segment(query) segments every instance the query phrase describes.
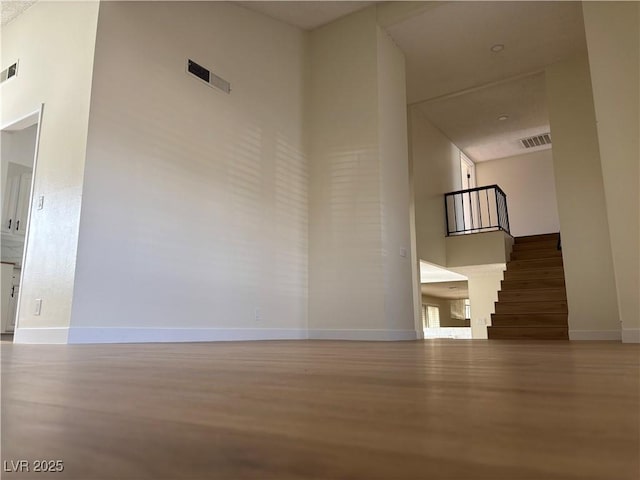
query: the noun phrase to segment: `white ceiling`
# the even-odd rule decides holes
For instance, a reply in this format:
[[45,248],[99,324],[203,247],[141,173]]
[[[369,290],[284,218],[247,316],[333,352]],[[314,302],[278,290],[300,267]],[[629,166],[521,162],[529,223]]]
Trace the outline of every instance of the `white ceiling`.
[[[520,142],[520,138],[549,132],[544,73],[541,72],[463,94],[420,103],[416,107],[434,124],[475,162],[483,161],[511,156],[549,148],[550,146],[537,147],[533,149],[525,149]],[[500,115],[508,115],[507,120],[499,120]]]
[[36,2],[38,0],[20,1],[13,0],[9,1],[5,0],[0,3],[0,24],[3,26],[7,24],[13,20]]
[[469,298],[468,287],[468,281],[458,281],[456,282],[426,283],[421,285],[421,290],[422,294],[439,298],[452,299],[464,299]]
[[429,263],[422,261],[420,263],[420,275],[421,283],[447,282],[450,281],[462,281],[467,280],[467,277],[463,275]]
[[[388,27],[387,31],[405,54],[407,67],[407,87],[408,103],[414,103],[540,69],[563,58],[581,48],[585,48],[584,32],[580,2],[516,2],[444,2],[419,14]],[[504,50],[498,53],[491,52],[490,48],[496,44],[504,44]]]
[[[417,105],[424,115],[475,162],[507,157],[533,151],[522,147],[518,139],[550,131],[549,126],[543,70],[546,66],[586,47],[580,2],[443,2],[419,14],[391,26],[387,29],[406,56],[408,103]],[[505,45],[502,51],[493,53],[491,47],[497,44]],[[496,120],[502,114],[509,115],[506,121]],[[534,150],[550,148],[546,146]]]
[[233,2],[245,7],[305,30],[310,30],[319,27],[348,14],[371,5],[376,2],[363,1],[246,1]]

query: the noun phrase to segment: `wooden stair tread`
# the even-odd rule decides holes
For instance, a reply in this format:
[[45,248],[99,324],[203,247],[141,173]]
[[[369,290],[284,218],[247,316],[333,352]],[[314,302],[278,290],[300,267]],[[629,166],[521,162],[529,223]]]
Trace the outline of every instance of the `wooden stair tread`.
[[520,290],[520,289],[533,290],[551,288],[565,288],[564,278],[560,278],[549,278],[515,279],[502,280],[501,285],[501,291]]
[[495,307],[495,313],[491,315],[491,324],[488,328],[488,339],[511,339],[568,340],[568,310],[562,253],[558,248],[559,233],[516,237],[513,247]]
[[491,319],[492,326],[500,326],[504,327],[509,326],[517,327],[532,326],[562,326],[566,327],[568,324],[568,313],[538,313],[536,314],[492,314]]
[[501,290],[498,295],[498,300],[501,302],[507,302],[511,303],[516,302],[529,302],[552,301],[566,301],[566,291],[564,287],[554,287],[550,288],[522,289]]
[[540,268],[523,270],[511,270],[507,269],[504,274],[504,280],[526,280],[550,278],[560,278],[564,280],[564,271],[563,267],[544,267]]
[[544,250],[557,250],[557,240],[547,240],[543,241],[524,243],[514,243],[512,249],[514,251]]
[[539,302],[496,302],[495,307],[495,313],[529,313],[533,314],[542,313],[568,313],[567,301],[541,301]]
[[568,327],[564,326],[488,326],[488,339],[536,339],[540,340],[544,339],[553,340],[568,340]]
[[562,257],[548,257],[544,258],[536,258],[522,259],[512,260],[508,262],[507,267],[508,268],[520,270],[525,269],[545,267],[554,267],[563,266],[563,262]]
[[539,259],[544,258],[562,258],[561,252],[555,249],[531,249],[529,250],[516,250],[512,251],[510,258],[511,261],[518,260]]
[[547,234],[540,234],[527,236],[515,237],[515,244],[524,243],[528,243],[540,241],[549,241],[553,240],[557,241],[559,237],[559,233],[551,233]]

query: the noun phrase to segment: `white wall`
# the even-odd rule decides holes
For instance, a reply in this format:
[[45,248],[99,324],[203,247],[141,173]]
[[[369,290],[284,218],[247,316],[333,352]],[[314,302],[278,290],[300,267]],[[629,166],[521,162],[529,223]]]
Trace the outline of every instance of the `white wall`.
[[[412,306],[409,219],[409,189],[406,136],[403,131],[406,103],[404,95],[404,61],[400,52],[377,26],[375,7],[370,7],[310,32],[311,74],[309,111],[311,148],[310,199],[310,283],[309,316],[310,337],[317,338],[399,339],[415,338],[414,312]],[[407,257],[400,257],[400,248],[406,249]]]
[[446,249],[445,240],[446,236],[444,202],[444,193],[461,190],[460,159],[460,150],[434,126],[424,116],[417,107],[409,107],[409,138],[411,149],[410,156],[415,209],[417,252],[420,259],[446,267]]
[[[240,338],[296,338],[306,336],[307,310],[308,167],[304,141],[304,105],[305,37],[302,31],[243,8],[223,2],[101,2],[98,30],[76,282],[70,341],[205,340]],[[187,58],[192,58],[232,83],[229,96],[208,86],[184,72]]]
[[469,297],[471,312],[471,326],[473,339],[488,339],[487,326],[491,325],[491,314],[495,312],[495,304],[498,300],[498,291],[500,290],[506,264],[489,266],[484,266],[478,269],[470,269],[465,272],[468,278]]
[[553,158],[551,149],[500,159],[476,163],[476,176],[478,186],[498,184],[506,194],[509,215],[510,231],[513,236],[522,236],[560,232],[553,168]]
[[546,71],[546,79],[550,122],[553,141],[554,170],[563,248],[563,257],[569,316],[569,335],[571,339],[615,340],[621,337],[607,215],[594,107],[588,60],[585,53],[550,66]]
[[384,258],[385,302],[386,325],[389,330],[402,330],[414,328],[413,290],[419,282],[418,276],[413,276],[411,265],[412,260],[410,230],[410,192],[407,128],[406,87],[404,55],[383,29],[377,28],[378,63],[377,67],[378,83],[378,104],[380,159],[383,252]]
[[583,8],[591,74],[603,179],[619,307],[623,341],[640,342],[640,241],[639,234],[640,200],[639,196],[640,130],[639,118],[640,90],[640,2],[583,2]]
[[476,265],[488,265],[508,262],[513,247],[514,239],[508,234],[503,231],[492,231],[475,234],[459,235],[447,237],[445,241],[446,245],[446,266],[451,268],[456,267],[462,267]]
[[[19,74],[1,86],[2,104],[2,126],[36,111],[43,102],[45,106],[40,138],[38,166],[35,175],[35,195],[45,195],[45,209],[32,216],[30,228],[31,234],[23,271],[23,283],[17,340],[20,341],[20,330],[29,327],[48,328],[69,327],[74,278],[89,108],[89,101],[98,9],[98,2],[38,2],[19,17],[2,28],[2,69],[19,58]],[[58,342],[66,341],[66,331],[48,330],[39,340]],[[36,298],[42,298],[42,315],[33,315],[33,303]]]

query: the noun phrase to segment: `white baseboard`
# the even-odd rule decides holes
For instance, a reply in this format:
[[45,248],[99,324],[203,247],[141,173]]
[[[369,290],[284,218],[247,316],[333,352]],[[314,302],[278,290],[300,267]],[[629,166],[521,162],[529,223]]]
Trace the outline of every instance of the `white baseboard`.
[[308,331],[308,339],[335,340],[370,341],[397,341],[416,340],[420,335],[414,330],[409,330],[355,329],[312,329]]
[[56,328],[17,328],[14,334],[14,343],[23,344],[66,344],[68,341],[69,328],[63,327],[58,327]]
[[440,327],[438,328],[425,328],[423,334],[425,339],[441,338],[460,339],[472,339],[472,331],[471,327]]
[[640,343],[640,329],[623,329],[622,332],[622,342],[625,343]]
[[599,330],[595,331],[591,330],[569,330],[569,339],[572,340],[603,341],[618,341],[622,340],[622,334],[620,330]]
[[68,344],[102,343],[153,343],[186,342],[242,341],[257,340],[276,340],[307,339],[307,329],[257,329],[191,328],[98,328],[72,327],[69,331]]

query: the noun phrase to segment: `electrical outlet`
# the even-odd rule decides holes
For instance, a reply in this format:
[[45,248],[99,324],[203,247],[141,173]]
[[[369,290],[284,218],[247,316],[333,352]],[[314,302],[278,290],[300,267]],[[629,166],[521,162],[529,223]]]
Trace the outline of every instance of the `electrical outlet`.
[[42,195],[38,197],[37,208],[37,210],[42,210],[44,206],[44,195]]
[[43,299],[36,299],[34,305],[34,315],[36,315],[36,316],[41,314],[42,300]]
[[255,320],[258,321],[262,320],[261,311],[259,308],[255,308]]

